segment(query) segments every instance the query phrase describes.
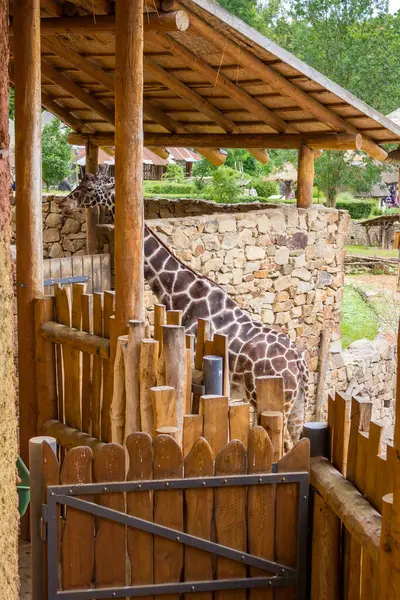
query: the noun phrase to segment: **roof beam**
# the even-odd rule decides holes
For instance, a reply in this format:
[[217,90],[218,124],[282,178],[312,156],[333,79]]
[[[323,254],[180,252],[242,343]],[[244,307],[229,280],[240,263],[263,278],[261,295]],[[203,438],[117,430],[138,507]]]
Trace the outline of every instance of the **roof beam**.
[[[64,59],[77,68],[111,91],[115,90],[115,79],[114,74],[107,73],[95,64],[79,54],[62,41],[56,38],[49,39],[47,38],[42,38],[42,47],[47,50],[53,52],[58,56]],[[177,121],[167,115],[148,100],[144,99],[143,104],[143,108],[145,115],[164,127],[167,131],[175,133],[183,133],[189,131]]]
[[152,75],[155,79],[163,84],[182,98],[188,101],[198,110],[203,114],[207,116],[224,130],[231,133],[236,127],[235,123],[227,117],[206,99],[198,94],[181,81],[169,73],[150,58],[145,56],[144,63],[146,73]]
[[114,124],[114,111],[108,108],[102,103],[97,100],[91,95],[86,92],[72,80],[60,72],[56,70],[47,63],[42,60],[42,74],[53,82],[61,87],[74,97],[80,101],[103,118],[109,123]]
[[[311,149],[334,150],[361,150],[362,140],[361,134],[321,134],[313,135],[291,134],[201,134],[194,133],[174,134],[156,134],[144,132],[144,146],[165,147],[171,146],[178,147],[221,148],[252,148],[256,149],[265,148],[298,149],[304,144],[308,145]],[[114,133],[102,133],[90,136],[93,143],[99,145],[114,145]],[[69,138],[71,144],[81,145],[86,143],[88,136],[72,133]]]
[[60,17],[63,13],[63,8],[61,4],[60,4],[55,0],[41,0],[40,2],[40,6],[41,10],[43,10],[49,15],[52,17]]
[[289,124],[255,99],[241,88],[230,80],[220,72],[218,72],[199,57],[175,40],[163,34],[153,34],[152,38],[165,48],[172,54],[179,57],[192,69],[200,73],[208,81],[214,85],[228,96],[233,98],[244,108],[268,125],[278,133],[294,133],[298,131],[293,125]]
[[[115,15],[99,15],[95,17],[92,15],[85,15],[81,16],[52,18],[41,19],[41,35],[51,36],[56,35],[86,35],[89,33],[97,33],[115,32]],[[179,9],[179,11],[163,13],[150,13],[145,16],[143,23],[145,32],[169,31],[186,31],[189,26],[189,19],[185,11]],[[13,36],[13,26],[11,25],[9,32],[10,36]]]
[[91,127],[87,125],[83,122],[75,117],[66,109],[58,104],[51,98],[46,94],[42,92],[41,97],[41,102],[42,106],[70,127],[75,130],[83,132],[88,132],[93,131]]
[[[298,105],[312,114],[318,119],[337,131],[355,134],[360,133],[357,129],[345,120],[289,81],[285,77],[250,53],[244,48],[240,49],[240,64],[250,70],[262,80],[269,84],[280,93],[295,100]],[[191,31],[195,32],[212,43],[222,51],[230,55],[236,60],[238,59],[238,46],[225,35],[209,26],[206,22],[197,17],[194,13],[190,12]],[[387,156],[387,152],[369,137],[364,136],[362,149],[372,157],[378,160],[384,160]]]

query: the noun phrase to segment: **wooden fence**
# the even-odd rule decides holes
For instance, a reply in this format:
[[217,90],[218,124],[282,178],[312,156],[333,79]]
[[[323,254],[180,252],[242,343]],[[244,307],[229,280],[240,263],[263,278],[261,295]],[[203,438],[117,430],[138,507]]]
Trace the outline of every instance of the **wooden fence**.
[[[236,579],[267,576],[264,570],[249,566],[249,555],[276,562],[273,580],[265,587],[251,589],[249,593],[252,599],[287,599],[304,598],[304,568],[281,589],[279,576],[289,576],[284,566],[295,570],[304,563],[304,552],[298,556],[299,514],[307,512],[307,478],[300,497],[297,483],[285,483],[285,473],[309,472],[309,442],[304,439],[287,455],[277,463],[277,484],[263,485],[262,475],[270,473],[274,457],[274,449],[265,428],[257,426],[249,430],[247,447],[236,439],[221,448],[215,456],[212,447],[203,437],[198,438],[185,458],[177,441],[169,435],[160,434],[154,438],[143,432],[128,435],[126,449],[118,444],[99,444],[94,453],[90,447],[76,447],[68,450],[61,468],[52,448],[44,441],[42,445],[42,467],[45,486],[67,485],[68,494],[74,492],[74,484],[81,485],[76,492],[79,498],[168,527],[177,532],[184,532],[245,553],[235,560],[198,548],[172,540],[104,518],[67,506],[66,511],[58,514],[58,543],[54,554],[51,540],[55,540],[55,523],[51,522],[44,547],[51,552],[52,581],[48,597],[53,600],[55,590],[79,590],[121,586]],[[174,480],[153,491],[140,489],[141,485],[126,493],[107,493],[107,486],[102,485],[100,494],[94,495],[91,488],[86,492],[82,484],[120,482],[129,481]],[[246,599],[246,589],[229,589],[217,592],[220,599]],[[205,478],[201,486],[176,489],[175,481],[182,478]],[[233,485],[227,478],[248,474],[258,474],[256,481]],[[215,486],[207,479],[214,476],[226,479]],[[302,587],[302,594],[296,596],[295,578]],[[203,592],[200,596],[212,600],[212,592]],[[166,598],[178,598],[178,593],[172,593]]]
[[[44,278],[45,282],[74,277],[87,276],[86,293],[102,292],[111,289],[111,260],[109,254],[97,254],[95,255],[75,255],[70,257],[46,259],[43,262]],[[45,285],[45,291],[47,295],[54,295],[54,285]]]
[[389,444],[382,445],[383,426],[371,420],[372,408],[371,402],[336,394],[335,398],[329,398],[328,415],[330,450],[329,460],[321,458],[312,459],[311,482],[316,491],[314,502],[313,535],[312,600],[333,600],[339,598],[351,600],[387,600],[400,597],[400,588],[393,595],[388,591],[394,576],[392,548],[399,543],[394,538],[388,543],[387,534],[389,517],[393,504],[393,495],[397,465],[393,446]]

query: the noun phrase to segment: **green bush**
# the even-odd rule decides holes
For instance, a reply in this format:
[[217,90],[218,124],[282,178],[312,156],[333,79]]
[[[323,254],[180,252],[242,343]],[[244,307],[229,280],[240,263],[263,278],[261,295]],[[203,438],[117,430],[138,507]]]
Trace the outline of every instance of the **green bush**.
[[144,188],[146,194],[156,195],[173,194],[180,194],[184,196],[195,196],[196,192],[194,184],[190,183],[179,183],[166,181],[164,182],[146,182]]
[[371,214],[373,210],[376,205],[373,200],[354,200],[350,201],[338,200],[336,204],[336,208],[342,210],[348,210],[352,219],[367,219]]
[[182,166],[175,163],[170,163],[172,164],[168,164],[167,168],[163,176],[163,180],[172,181],[178,183],[183,183],[185,180],[185,175],[184,170]]
[[267,198],[270,196],[275,195],[279,193],[279,187],[277,183],[273,181],[267,181],[262,178],[254,178],[252,181],[252,185],[256,190],[259,197]]
[[215,201],[221,203],[236,203],[240,195],[240,189],[239,182],[240,176],[238,172],[229,167],[222,166],[213,172],[212,176],[213,180],[212,187],[212,196]]

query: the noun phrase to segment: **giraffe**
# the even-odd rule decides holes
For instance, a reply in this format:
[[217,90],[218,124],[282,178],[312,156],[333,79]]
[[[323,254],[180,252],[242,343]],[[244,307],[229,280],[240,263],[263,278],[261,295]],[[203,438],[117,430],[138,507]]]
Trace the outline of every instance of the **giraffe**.
[[[255,321],[219,286],[208,278],[197,273],[179,260],[168,248],[162,240],[145,224],[144,239],[144,275],[153,292],[168,310],[182,310],[182,322],[187,332],[196,334],[198,318],[209,319],[212,333],[226,334],[228,338],[228,356],[232,396],[243,397],[243,391],[249,402],[256,408],[256,377],[264,375],[277,375],[283,377],[285,398],[284,411],[285,435],[285,445],[288,449],[299,439],[304,421],[304,413],[308,390],[308,369],[304,353],[300,351],[287,335]],[[66,197],[63,208],[65,214],[71,214],[80,208],[100,205],[105,206],[114,216],[115,180],[99,171],[96,175],[90,174],[86,175],[77,188]]]

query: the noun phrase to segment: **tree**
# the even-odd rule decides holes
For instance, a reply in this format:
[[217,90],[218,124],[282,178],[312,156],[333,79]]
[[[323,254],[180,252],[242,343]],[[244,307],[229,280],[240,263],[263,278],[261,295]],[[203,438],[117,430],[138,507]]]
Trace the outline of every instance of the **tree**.
[[239,180],[240,176],[238,172],[230,167],[223,165],[213,171],[212,196],[216,202],[225,203],[232,203],[236,202],[241,192],[239,184]]
[[183,183],[185,180],[184,168],[180,165],[175,163],[169,163],[166,170],[163,175],[163,179],[177,183]]
[[375,161],[359,153],[352,154],[348,152],[329,151],[331,152],[325,152],[315,161],[315,183],[326,196],[326,200],[327,206],[332,207],[336,206],[336,198],[339,192],[345,190],[349,190],[354,193],[368,193],[373,185],[379,182],[383,168]]
[[68,143],[68,135],[67,131],[63,131],[61,122],[55,118],[44,126],[42,134],[42,177],[48,191],[51,186],[56,185],[70,174],[70,166],[72,155],[71,148]]

